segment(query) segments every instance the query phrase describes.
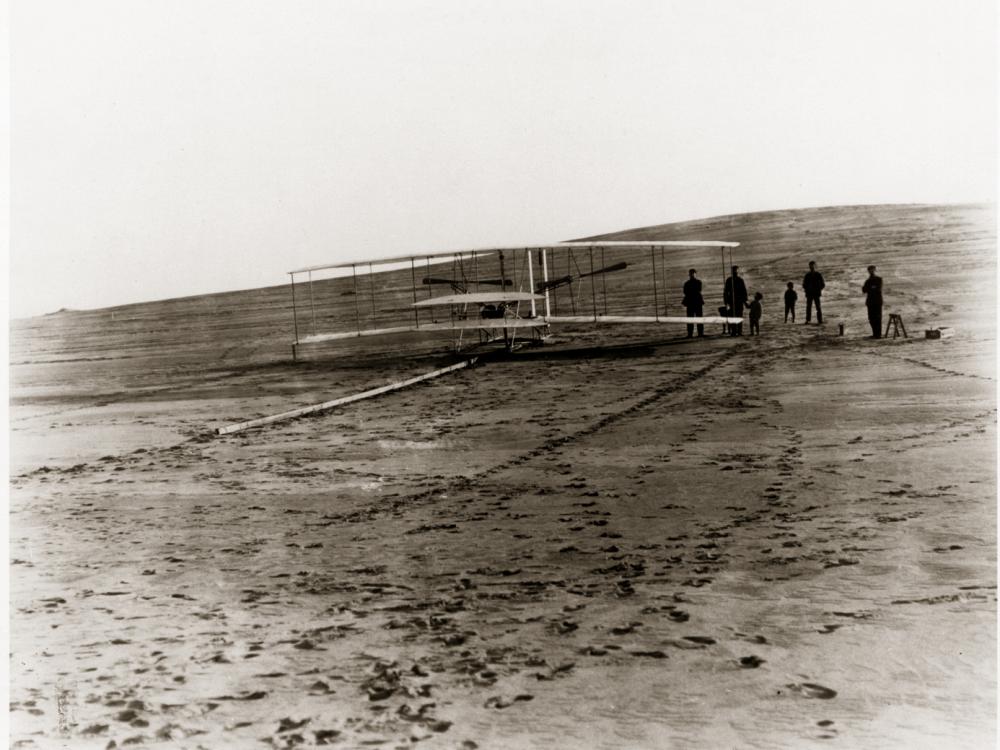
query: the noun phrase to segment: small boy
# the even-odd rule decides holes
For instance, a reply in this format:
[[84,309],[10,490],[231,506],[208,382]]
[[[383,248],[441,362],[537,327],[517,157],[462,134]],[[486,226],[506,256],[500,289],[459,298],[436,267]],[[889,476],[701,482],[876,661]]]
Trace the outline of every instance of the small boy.
[[784,320],[787,324],[790,315],[793,323],[795,322],[795,304],[797,300],[797,294],[794,290],[793,282],[787,282],[787,289],[784,295],[785,307]]
[[759,324],[762,315],[762,306],[761,301],[763,298],[763,293],[757,292],[752,303],[748,303],[749,311],[750,335],[760,335]]

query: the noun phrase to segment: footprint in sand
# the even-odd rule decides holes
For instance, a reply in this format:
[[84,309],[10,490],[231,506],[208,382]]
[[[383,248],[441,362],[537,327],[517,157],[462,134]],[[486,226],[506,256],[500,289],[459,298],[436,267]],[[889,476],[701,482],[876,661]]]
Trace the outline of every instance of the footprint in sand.
[[570,620],[566,620],[564,621],[557,622],[549,624],[550,629],[560,635],[565,635],[578,629],[580,625]]
[[565,675],[575,667],[575,662],[567,662],[551,668],[548,673],[535,673],[534,675],[537,680],[542,681],[550,681],[561,675]]
[[683,650],[695,650],[702,649],[717,642],[713,639],[708,637],[696,636],[689,636],[671,640],[670,645]]
[[247,691],[239,695],[228,695],[218,696],[213,699],[219,701],[223,700],[244,701],[252,701],[259,700],[266,697],[269,694],[265,691]]
[[642,626],[642,622],[631,622],[626,625],[611,628],[611,634],[618,636],[625,635],[633,633],[636,629]]
[[795,683],[784,686],[790,690],[798,693],[808,698],[825,699],[831,699],[837,696],[837,691],[827,687],[813,683]]
[[292,719],[288,717],[283,717],[280,721],[277,731],[279,733],[287,732],[301,728],[309,723],[310,719],[306,718],[298,721]]
[[484,708],[490,708],[503,709],[512,705],[516,702],[533,700],[534,696],[529,694],[519,694],[510,699],[506,699],[500,696],[491,696],[484,704]]

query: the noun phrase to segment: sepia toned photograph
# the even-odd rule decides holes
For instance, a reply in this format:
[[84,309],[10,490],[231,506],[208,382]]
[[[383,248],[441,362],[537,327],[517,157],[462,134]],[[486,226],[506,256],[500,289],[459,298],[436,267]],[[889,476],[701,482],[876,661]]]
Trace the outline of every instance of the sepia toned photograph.
[[10,5],[10,221],[8,351],[8,746],[15,749],[424,748],[430,750],[973,749],[997,744],[997,6],[987,0],[713,0],[371,0],[14,0]]

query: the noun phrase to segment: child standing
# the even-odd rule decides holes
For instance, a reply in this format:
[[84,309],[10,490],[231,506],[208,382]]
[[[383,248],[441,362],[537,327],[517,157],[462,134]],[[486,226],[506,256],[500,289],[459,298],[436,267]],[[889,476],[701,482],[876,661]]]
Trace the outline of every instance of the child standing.
[[760,335],[759,324],[762,315],[762,306],[761,301],[763,298],[763,293],[757,292],[754,297],[753,302],[748,304],[749,309],[750,335]]
[[787,324],[790,315],[793,323],[795,322],[795,304],[797,300],[797,294],[794,290],[793,282],[787,282],[787,289],[784,295],[785,307],[784,320]]

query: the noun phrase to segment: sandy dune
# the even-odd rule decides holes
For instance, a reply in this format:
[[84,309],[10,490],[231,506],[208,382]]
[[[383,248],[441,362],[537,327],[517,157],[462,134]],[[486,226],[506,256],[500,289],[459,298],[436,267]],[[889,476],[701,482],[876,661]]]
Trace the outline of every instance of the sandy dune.
[[[13,747],[339,747],[543,748],[964,748],[993,746],[996,702],[995,245],[989,209],[923,206],[822,209],[749,215],[632,231],[628,237],[737,239],[750,288],[764,288],[767,304],[760,338],[685,340],[681,331],[658,328],[559,331],[552,342],[387,396],[321,415],[219,438],[207,431],[222,424],[346,394],[455,361],[438,340],[352,343],[315,351],[305,363],[289,363],[287,291],[281,288],[18,320],[12,333],[11,742]],[[781,324],[779,299],[786,280],[798,281],[813,258],[827,277],[824,327]],[[877,262],[887,285],[887,310],[903,314],[911,339],[867,341],[861,285],[868,262]],[[930,326],[953,326],[952,338],[923,340]],[[679,289],[689,257],[677,257],[669,270]]]

